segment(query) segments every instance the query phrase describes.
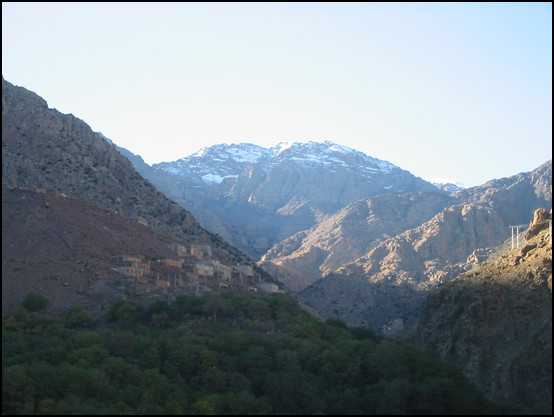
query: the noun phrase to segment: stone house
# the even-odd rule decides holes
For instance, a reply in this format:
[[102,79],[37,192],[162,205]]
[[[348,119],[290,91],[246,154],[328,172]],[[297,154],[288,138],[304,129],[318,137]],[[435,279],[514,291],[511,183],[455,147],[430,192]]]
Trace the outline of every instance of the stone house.
[[215,271],[214,267],[211,263],[207,263],[204,261],[201,261],[194,263],[194,268],[193,270],[196,275],[201,276],[208,277],[212,277],[215,275]]
[[127,262],[135,263],[139,263],[143,261],[142,260],[141,258],[128,255],[119,255],[115,256],[112,256],[110,260],[113,264],[118,265],[122,265]]
[[177,259],[167,258],[163,259],[158,260],[158,262],[165,266],[173,267],[177,268],[181,268],[182,266],[182,261]]
[[116,266],[114,269],[127,276],[140,277],[150,273],[151,269],[149,262],[145,262],[143,259],[136,257],[128,255],[118,255],[111,258],[111,263]]
[[230,281],[232,278],[233,269],[228,266],[223,264],[217,260],[203,260],[195,263],[195,271],[198,275],[215,277],[223,281]]
[[173,243],[168,245],[171,250],[176,253],[178,257],[182,257],[187,255],[187,250],[185,246],[177,243]]
[[221,280],[226,281],[231,281],[233,271],[231,267],[219,263],[218,267],[217,265],[217,270],[218,276]]
[[128,218],[135,223],[140,224],[145,226],[149,226],[149,225],[148,221],[144,218],[139,216],[136,216]]
[[131,266],[120,266],[115,268],[113,268],[124,275],[129,276],[135,277],[140,278],[138,277],[143,277],[146,271],[142,268],[138,268]]
[[202,245],[192,244],[191,247],[191,255],[192,255],[199,258],[203,258],[212,256],[211,246],[209,245]]
[[254,274],[253,269],[254,268],[250,265],[238,265],[234,267],[235,270],[241,273],[244,277],[248,277],[252,278]]

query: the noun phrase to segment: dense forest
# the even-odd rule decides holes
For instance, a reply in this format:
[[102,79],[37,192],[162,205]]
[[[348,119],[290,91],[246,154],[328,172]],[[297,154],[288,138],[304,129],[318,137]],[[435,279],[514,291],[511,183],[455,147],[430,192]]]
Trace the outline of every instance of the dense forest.
[[259,297],[234,292],[180,295],[173,302],[157,301],[145,306],[130,300],[119,300],[113,304],[102,318],[96,319],[80,307],[71,308],[54,317],[43,312],[49,301],[41,295],[29,294],[20,306],[12,307],[4,316],[2,322],[2,414],[358,414],[504,414],[509,410],[491,403],[465,379],[461,371],[432,351],[419,349],[378,336],[367,328],[349,328],[340,320],[332,319],[322,322],[301,309],[296,300],[286,294],[275,294]]

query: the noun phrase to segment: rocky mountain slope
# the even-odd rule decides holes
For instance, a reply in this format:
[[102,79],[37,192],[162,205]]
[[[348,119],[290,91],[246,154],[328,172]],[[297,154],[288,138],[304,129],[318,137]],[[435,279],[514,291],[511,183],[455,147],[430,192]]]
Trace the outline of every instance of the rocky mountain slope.
[[[223,262],[255,264],[240,251],[229,245],[214,232],[222,234],[257,256],[270,249],[263,257],[264,268],[275,272],[291,291],[297,292],[324,317],[340,317],[350,324],[371,326],[378,331],[392,319],[403,319],[407,325],[417,317],[425,299],[441,283],[472,267],[476,259],[509,236],[508,225],[526,223],[533,209],[551,206],[552,161],[529,173],[523,173],[449,195],[394,165],[332,143],[281,144],[275,148],[267,149],[247,144],[223,145],[209,148],[174,163],[150,167],[140,158],[120,149],[129,159],[116,152],[114,145],[76,118],[47,108],[46,102],[35,94],[3,81],[3,187],[53,188],[72,198],[83,199],[115,214],[144,219],[154,231],[183,244],[202,243],[211,245],[216,258]],[[213,228],[207,233],[192,215],[165,197],[133,169],[128,159],[143,173],[180,204],[188,204]]]
[[[418,317],[425,298],[442,282],[452,279],[471,265],[466,260],[474,249],[491,247],[501,244],[507,236],[506,228],[501,218],[487,207],[474,204],[464,204],[448,207],[420,226],[406,231],[377,245],[366,254],[328,274],[299,293],[303,300],[325,317],[341,317],[349,324],[367,326],[379,331],[389,322],[395,319],[402,319],[407,327]],[[347,300],[343,294],[345,288],[350,288],[349,293],[358,294],[354,300]]]
[[[352,325],[369,325],[378,331],[391,320],[402,319],[408,324],[416,318],[425,298],[439,283],[452,279],[467,269],[510,236],[509,225],[528,223],[533,212],[528,209],[551,206],[551,191],[552,165],[550,160],[532,172],[519,174],[509,178],[490,182],[494,187],[476,187],[449,196],[435,193],[429,193],[375,196],[354,203],[309,230],[299,233],[275,246],[263,256],[260,265],[277,276],[287,287],[296,292],[325,317],[341,317]],[[356,294],[355,300],[349,300],[346,294]]]
[[[167,199],[137,173],[127,159],[122,157],[113,146],[96,133],[84,122],[71,115],[66,115],[48,107],[46,101],[34,93],[20,87],[15,87],[3,79],[2,84],[2,186],[11,188],[16,187],[29,189],[36,188],[51,188],[72,197],[89,201],[100,207],[131,217],[136,216],[144,217],[166,232],[184,236],[207,235],[191,215]],[[169,231],[168,223],[173,225]]]
[[150,226],[160,233],[168,235],[182,242],[211,243],[223,258],[246,260],[245,255],[217,236],[203,228],[189,212],[167,198],[137,172],[127,158],[123,157],[102,135],[92,131],[86,123],[72,115],[66,115],[48,107],[46,101],[34,93],[20,87],[15,87],[3,79],[2,86],[2,186],[10,188],[52,188],[71,197],[86,200],[103,209],[107,209],[130,218],[141,217],[147,220]]
[[467,202],[477,202],[489,204],[504,220],[509,225],[514,225],[522,223],[528,223],[533,212],[538,208],[550,208],[552,203],[552,160],[549,160],[531,172],[523,172],[513,176],[499,179],[494,179],[480,186],[474,187],[459,191],[453,194],[458,203]]
[[[172,242],[184,245],[209,245],[214,259],[229,264],[242,264],[256,267],[254,261],[216,235],[205,230],[190,213],[166,197],[136,171],[128,159],[121,155],[114,146],[97,133],[92,131],[86,123],[74,117],[48,108],[46,101],[34,93],[23,88],[14,86],[2,79],[2,189],[51,189],[63,194],[69,198],[87,201],[102,210],[106,210],[111,214],[143,222],[157,235],[166,236]],[[3,226],[3,238],[9,242],[13,236],[7,235]],[[6,260],[3,250],[3,273]],[[268,275],[260,271],[263,276],[269,279]],[[68,216],[76,214],[68,210]],[[95,233],[85,232],[89,237]],[[112,255],[119,255],[122,249]]]
[[138,170],[169,197],[191,211],[207,229],[220,235],[253,257],[258,258],[275,244],[299,231],[305,230],[328,217],[347,205],[362,198],[385,193],[396,194],[421,191],[436,191],[436,187],[390,163],[370,157],[356,150],[327,141],[322,143],[282,143],[269,149],[249,144],[216,145],[174,162],[157,164],[147,168],[135,158],[130,157]]
[[152,228],[133,222],[127,218],[99,208],[83,200],[70,198],[50,189],[29,190],[2,187],[2,308],[4,313],[10,305],[18,305],[29,291],[46,296],[54,310],[69,308],[76,302],[91,311],[100,309],[132,291],[131,280],[114,271],[110,261],[111,256],[122,254],[141,254],[147,259],[163,258],[175,256],[168,246],[173,241],[170,237],[157,234]]
[[488,262],[476,269],[466,272],[454,280],[443,285],[428,299],[420,319],[415,340],[417,345],[438,350],[444,358],[453,362],[493,401],[508,404],[521,414],[552,414],[552,241],[548,222],[551,218],[551,212],[537,209],[533,222],[526,236],[524,244],[493,261]]
[[[403,192],[414,188],[389,186],[392,178],[400,178],[397,167],[329,142],[310,144],[280,144],[277,148],[266,149],[247,144],[220,145],[206,149],[176,162],[149,167],[129,154],[135,166],[175,200],[192,207],[205,224],[260,259],[259,265],[283,282],[288,290],[296,293],[324,317],[339,317],[350,324],[369,326],[378,332],[392,320],[402,319],[407,326],[416,319],[426,298],[439,284],[470,268],[508,238],[510,233],[509,225],[528,223],[535,209],[551,206],[552,162],[548,161],[533,171],[491,181],[481,186],[457,191],[452,188],[441,190],[428,184],[417,192]],[[342,199],[346,189],[349,198]]]
[[354,261],[384,241],[412,228],[419,226],[422,222],[430,219],[443,208],[453,203],[453,198],[438,192],[412,193],[399,195],[385,194],[354,202],[327,219],[305,231],[299,232],[275,245],[261,258],[259,265],[280,274],[281,281],[290,289],[296,292],[301,290],[344,265]]

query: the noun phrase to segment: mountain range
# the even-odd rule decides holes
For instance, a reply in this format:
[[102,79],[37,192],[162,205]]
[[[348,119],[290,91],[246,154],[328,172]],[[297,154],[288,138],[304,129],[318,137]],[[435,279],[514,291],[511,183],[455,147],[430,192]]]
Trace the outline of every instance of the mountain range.
[[476,254],[490,251],[509,237],[509,225],[528,223],[535,209],[551,206],[552,162],[548,161],[535,170],[452,193],[446,192],[391,163],[373,158],[353,149],[330,142],[282,143],[268,149],[246,143],[215,145],[176,161],[149,166],[138,156],[118,147],[77,118],[48,109],[46,102],[36,94],[3,81],[3,187],[52,188],[70,197],[86,200],[98,207],[130,218],[141,218],[158,233],[168,235],[181,244],[203,243],[212,245],[216,257],[227,264],[247,264],[257,267],[266,280],[276,277],[287,291],[296,294],[323,317],[338,317],[353,325],[365,325],[379,331],[392,320],[403,319],[408,326],[416,319],[427,296],[441,283],[472,267]]
[[305,230],[330,216],[348,204],[363,198],[384,193],[400,194],[408,192],[437,190],[433,185],[390,163],[370,157],[356,150],[328,142],[281,143],[269,149],[250,144],[224,144],[205,148],[194,154],[173,162],[154,164],[151,168],[138,159],[130,157],[137,170],[170,198],[190,210],[205,228],[220,235],[232,244],[256,259],[264,254],[274,245],[300,231]]
[[246,143],[216,145],[175,161],[147,166],[141,158],[119,148],[133,163],[137,170],[170,198],[189,209],[204,227],[220,235],[258,261],[259,265],[282,282],[287,290],[296,294],[323,317],[341,318],[351,325],[364,325],[379,331],[392,320],[402,319],[407,327],[416,320],[427,297],[442,283],[473,267],[477,258],[481,260],[510,237],[510,225],[528,224],[536,208],[551,207],[552,162],[548,161],[533,171],[490,181],[480,186],[465,189],[444,185],[433,185],[390,163],[373,158],[351,148],[327,142],[281,143],[269,149]]
[[[552,278],[551,231],[544,227],[551,219],[552,189],[552,160],[534,169],[463,190],[441,189],[394,165],[330,142],[280,144],[267,150],[250,144],[217,145],[171,163],[146,165],[141,157],[119,147],[81,120],[49,108],[42,97],[2,80],[2,308],[18,305],[29,291],[48,296],[51,312],[80,304],[92,313],[99,312],[114,300],[124,298],[140,300],[170,299],[181,292],[216,291],[228,288],[257,293],[260,284],[278,284],[321,318],[340,318],[349,325],[371,327],[377,332],[435,349],[458,365],[491,399],[508,404],[520,413],[551,413],[551,304]],[[132,264],[148,265],[148,276],[128,275],[111,262],[116,258],[130,259]],[[530,225],[525,237],[509,240],[524,225]],[[208,280],[206,267],[220,267],[220,274]],[[254,273],[244,274],[234,267],[248,267]],[[176,255],[175,245],[187,253]],[[192,249],[205,248],[204,256]]]

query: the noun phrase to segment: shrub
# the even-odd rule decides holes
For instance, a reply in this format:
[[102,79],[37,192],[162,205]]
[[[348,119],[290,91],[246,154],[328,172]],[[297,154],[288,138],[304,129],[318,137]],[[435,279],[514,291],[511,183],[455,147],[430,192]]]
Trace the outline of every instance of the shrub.
[[128,328],[133,326],[143,319],[144,310],[142,305],[136,301],[128,300],[116,300],[106,314],[106,320],[110,322],[116,322],[121,328]]
[[76,306],[59,314],[62,320],[65,327],[70,328],[90,328],[94,322],[94,319],[90,313],[85,310],[80,306]]
[[24,298],[22,302],[22,306],[28,310],[33,312],[44,310],[48,306],[49,302],[48,298],[42,295],[34,293],[28,293]]

